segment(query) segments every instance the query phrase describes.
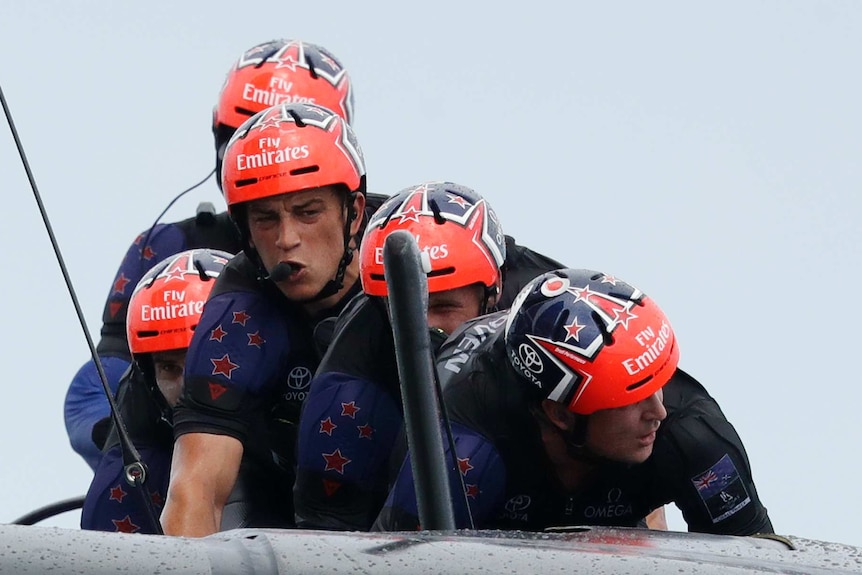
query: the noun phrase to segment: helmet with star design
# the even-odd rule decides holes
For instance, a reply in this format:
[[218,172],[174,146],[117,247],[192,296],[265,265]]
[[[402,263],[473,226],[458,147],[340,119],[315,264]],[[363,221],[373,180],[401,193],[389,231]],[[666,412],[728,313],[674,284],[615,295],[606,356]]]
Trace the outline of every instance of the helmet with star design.
[[136,360],[143,354],[188,348],[204,306],[215,281],[233,254],[211,249],[194,249],[181,252],[169,257],[157,264],[145,274],[137,285],[130,299],[126,325],[129,347]]
[[506,255],[505,238],[497,216],[490,204],[479,194],[468,187],[450,182],[428,182],[403,189],[384,203],[369,220],[360,249],[360,276],[363,290],[367,295],[380,296],[389,295],[384,275],[383,248],[387,236],[397,230],[406,230],[414,236],[423,259],[428,267],[427,274],[428,292],[434,293],[479,283],[488,290],[497,290],[501,281],[501,271]]
[[213,111],[213,130],[217,155],[217,175],[221,174],[221,163],[227,143],[235,130],[253,115],[271,106],[286,103],[309,103],[321,105],[337,113],[350,123],[353,117],[353,93],[349,75],[339,60],[324,47],[300,40],[288,39],[278,39],[259,44],[248,49],[234,62],[227,74],[216,105]]
[[250,201],[288,193],[329,186],[341,187],[347,192],[365,193],[365,164],[362,152],[354,132],[343,118],[329,109],[311,104],[284,104],[268,108],[249,119],[234,134],[227,145],[222,172],[222,183],[229,211],[236,219],[237,207]]
[[510,365],[536,397],[563,403],[574,414],[589,415],[599,410],[623,407],[646,399],[664,386],[676,370],[680,358],[677,341],[668,319],[655,302],[638,289],[611,275],[591,270],[577,269],[562,269],[546,273],[532,280],[516,297],[508,314],[504,332],[506,352]]

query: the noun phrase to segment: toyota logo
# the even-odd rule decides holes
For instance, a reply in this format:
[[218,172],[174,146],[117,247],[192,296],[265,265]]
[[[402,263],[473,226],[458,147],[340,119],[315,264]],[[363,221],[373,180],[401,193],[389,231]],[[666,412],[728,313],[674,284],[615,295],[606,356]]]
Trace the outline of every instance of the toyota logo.
[[310,382],[312,375],[311,371],[306,366],[297,366],[292,369],[288,375],[287,384],[289,388],[296,390],[301,390],[306,388]]
[[505,508],[508,512],[513,513],[526,510],[531,504],[531,499],[529,495],[525,495],[517,495],[508,500],[505,505]]
[[534,373],[541,373],[543,370],[543,363],[539,355],[533,347],[526,343],[522,343],[519,347],[519,353],[520,359],[525,367]]

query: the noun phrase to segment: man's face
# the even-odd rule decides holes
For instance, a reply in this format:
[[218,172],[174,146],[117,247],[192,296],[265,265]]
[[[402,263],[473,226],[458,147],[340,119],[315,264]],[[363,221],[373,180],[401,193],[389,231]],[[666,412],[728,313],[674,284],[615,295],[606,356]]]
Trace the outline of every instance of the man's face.
[[[287,278],[276,283],[281,290],[290,300],[301,301],[315,297],[329,280],[333,279],[344,250],[344,224],[346,216],[342,193],[335,187],[322,187],[251,201],[248,207],[248,220],[251,244],[257,251],[268,273],[279,263],[288,263],[293,271]],[[359,203],[358,214],[363,209],[362,196],[358,194],[355,206]],[[360,222],[358,217],[353,223],[352,233],[356,233]]]
[[182,390],[184,369],[186,358],[186,349],[159,352],[154,352],[152,357],[154,366],[156,382],[159,389],[166,400],[169,406],[174,407],[179,399]]
[[600,410],[589,416],[587,431],[586,447],[598,455],[616,461],[635,464],[643,462],[651,455],[655,438],[655,433],[667,413],[662,403],[663,394],[661,390],[639,402],[625,407]]
[[464,322],[477,317],[480,313],[483,296],[482,285],[474,284],[462,287],[429,294],[429,300],[427,318],[429,327],[441,329],[448,334],[452,334],[456,328]]

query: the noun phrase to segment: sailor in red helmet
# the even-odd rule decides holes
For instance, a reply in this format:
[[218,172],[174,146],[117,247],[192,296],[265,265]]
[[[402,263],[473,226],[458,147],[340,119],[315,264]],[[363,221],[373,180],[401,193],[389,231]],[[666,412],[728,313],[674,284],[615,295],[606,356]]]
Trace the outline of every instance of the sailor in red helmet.
[[[661,309],[640,290],[611,275],[589,270],[562,269],[539,276],[519,293],[510,309],[467,322],[442,346],[437,362],[446,408],[453,422],[459,470],[467,493],[454,499],[457,525],[468,527],[467,503],[476,527],[540,531],[549,527],[579,525],[637,526],[653,510],[672,501],[681,509],[690,531],[742,535],[774,531],[756,490],[748,458],[740,438],[715,401],[698,382],[678,368],[679,350],[671,325]],[[375,527],[384,530],[417,529],[418,522],[410,465],[404,465]],[[452,480],[453,494],[463,492],[457,477]]]
[[388,294],[382,255],[386,236],[401,229],[413,234],[428,266],[428,323],[438,345],[463,322],[495,309],[500,301],[511,302],[519,289],[534,276],[561,264],[516,244],[513,239],[505,235],[495,212],[486,199],[468,187],[450,182],[428,182],[406,188],[385,202],[371,218],[362,241],[359,260],[361,282],[365,296],[354,299],[338,319],[333,340],[313,379],[301,418],[298,451],[297,481],[294,493],[297,522],[300,527],[368,531],[382,506],[389,488],[390,466],[403,420],[400,389],[393,338],[384,299]]
[[[247,49],[230,68],[213,113],[212,128],[216,153],[216,180],[219,187],[222,160],[227,142],[238,127],[251,116],[276,103],[307,102],[324,106],[341,116],[349,123],[353,117],[353,93],[349,75],[337,58],[321,46],[298,40],[272,40]],[[177,222],[160,224],[139,234],[127,252],[112,283],[104,309],[98,352],[112,391],[116,392],[119,379],[131,361],[125,331],[125,323],[129,298],[139,279],[156,263],[172,254],[191,248],[206,247],[235,253],[243,249],[237,231],[227,212],[216,213],[210,205],[208,209],[200,209],[197,216]],[[105,437],[109,423],[109,407],[94,362],[89,359],[75,375],[66,395],[64,413],[66,426],[72,447],[95,469],[100,456],[99,448]],[[370,204],[376,207],[384,199],[371,193]]]
[[161,522],[167,534],[201,536],[229,527],[294,525],[292,491],[294,476],[296,428],[308,385],[320,359],[312,336],[318,321],[338,314],[350,298],[359,293],[359,267],[354,254],[365,215],[365,162],[355,134],[343,118],[331,110],[314,104],[281,104],[254,115],[237,130],[226,147],[221,179],[229,211],[243,238],[243,251],[232,259],[214,288],[190,347],[186,368],[184,394],[174,414],[175,445],[171,485]]
[[117,402],[124,425],[147,470],[143,486],[131,486],[125,478],[123,451],[116,429],[111,425],[106,446],[85,500],[80,525],[85,529],[142,533],[158,533],[157,518],[166,498],[173,447],[172,412],[181,393],[186,353],[206,300],[217,278],[232,255],[228,253],[209,249],[192,249],[167,258],[148,271],[134,289],[130,299],[127,317],[127,335],[133,362],[121,380]]

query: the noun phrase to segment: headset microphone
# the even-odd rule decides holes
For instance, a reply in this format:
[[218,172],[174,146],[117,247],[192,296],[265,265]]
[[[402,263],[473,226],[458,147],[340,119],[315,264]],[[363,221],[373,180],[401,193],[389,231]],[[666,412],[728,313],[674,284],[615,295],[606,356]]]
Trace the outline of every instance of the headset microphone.
[[289,278],[294,269],[289,263],[284,262],[280,262],[274,266],[269,275],[269,279],[275,282],[280,282],[285,280]]

